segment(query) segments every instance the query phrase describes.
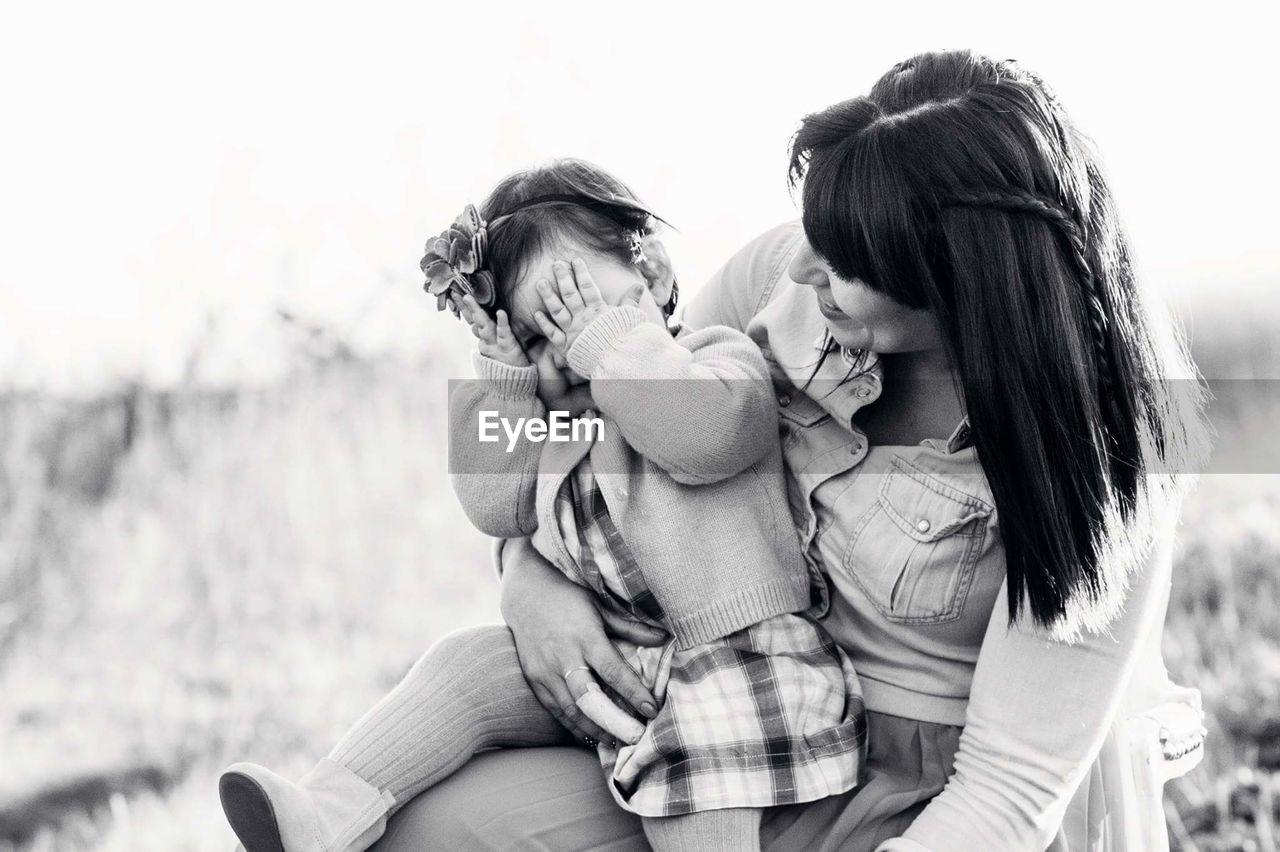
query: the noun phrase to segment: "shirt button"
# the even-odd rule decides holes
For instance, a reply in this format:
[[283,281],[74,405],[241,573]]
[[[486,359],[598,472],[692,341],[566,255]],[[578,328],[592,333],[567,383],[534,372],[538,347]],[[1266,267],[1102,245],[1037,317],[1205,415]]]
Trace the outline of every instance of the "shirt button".
[[926,519],[920,519],[916,525],[917,530],[922,533],[926,533],[930,530],[931,526],[930,522]]
[[790,396],[786,394],[783,394],[778,397],[778,401],[780,405],[784,407],[789,406],[791,400]]
[[862,449],[862,445],[859,443],[854,443],[850,448],[851,454],[858,454]]

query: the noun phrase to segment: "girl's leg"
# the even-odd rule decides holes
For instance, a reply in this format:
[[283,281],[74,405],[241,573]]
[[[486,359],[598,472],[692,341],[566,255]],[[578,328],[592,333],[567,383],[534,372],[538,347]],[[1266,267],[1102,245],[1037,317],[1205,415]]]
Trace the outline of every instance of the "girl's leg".
[[365,849],[382,834],[387,816],[418,793],[455,771],[477,752],[490,747],[549,745],[568,741],[571,737],[538,702],[520,671],[511,634],[504,626],[470,628],[445,637],[422,656],[398,686],[362,717],[323,761],[297,785],[253,764],[237,764],[224,773],[220,786],[224,810],[248,851]]
[[496,625],[462,629],[443,638],[420,659],[403,680],[348,731],[329,755],[329,760],[344,766],[376,788],[390,792],[396,801],[392,813],[420,792],[453,773],[481,749],[505,746],[537,746],[572,742],[572,736],[541,706],[522,674],[511,633],[505,626]]
[[760,827],[762,810],[755,808],[732,808],[697,812],[679,816],[643,819],[644,831],[656,852],[702,852],[721,849],[739,852],[760,852]]

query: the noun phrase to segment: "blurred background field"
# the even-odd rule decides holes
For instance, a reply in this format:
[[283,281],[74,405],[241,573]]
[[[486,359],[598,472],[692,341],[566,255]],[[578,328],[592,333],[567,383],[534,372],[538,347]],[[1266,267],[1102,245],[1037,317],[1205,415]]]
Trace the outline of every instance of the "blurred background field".
[[[219,812],[214,779],[226,762],[248,756],[297,775],[434,640],[458,626],[497,619],[496,592],[486,542],[457,510],[444,475],[444,377],[459,375],[469,346],[451,330],[419,360],[355,355],[336,335],[312,327],[303,338],[282,318],[280,332],[294,341],[294,366],[284,381],[251,388],[147,388],[136,384],[78,399],[16,391],[0,396],[0,814],[0,849],[227,850],[234,844]],[[1179,849],[1275,850],[1280,786],[1280,475],[1207,474],[1186,507],[1164,648],[1175,679],[1202,689],[1211,720],[1208,757],[1199,769],[1167,790],[1170,827]],[[1212,378],[1280,377],[1280,361],[1269,329],[1198,317],[1195,326],[1200,367]],[[1220,441],[1260,441],[1258,423],[1276,424],[1275,412],[1234,408],[1219,420]]]
[[0,848],[227,849],[235,843],[220,823],[214,774],[230,756],[253,754],[296,770],[398,678],[433,640],[456,627],[496,618],[495,581],[485,544],[453,502],[445,474],[444,380],[458,369],[439,351],[429,365],[352,357],[341,350],[300,355],[297,369],[281,383],[255,389],[152,391],[136,386],[78,401],[17,392],[0,400],[0,507],[0,756]]

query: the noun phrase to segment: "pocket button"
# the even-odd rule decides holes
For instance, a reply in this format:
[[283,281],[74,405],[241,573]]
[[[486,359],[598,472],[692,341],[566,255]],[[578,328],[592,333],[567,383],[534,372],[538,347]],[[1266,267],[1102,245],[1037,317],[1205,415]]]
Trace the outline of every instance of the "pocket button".
[[786,407],[790,405],[791,400],[790,396],[786,394],[783,394],[778,397],[778,402],[781,406]]
[[930,530],[931,526],[930,522],[926,519],[920,519],[916,525],[917,530],[922,533],[926,533]]

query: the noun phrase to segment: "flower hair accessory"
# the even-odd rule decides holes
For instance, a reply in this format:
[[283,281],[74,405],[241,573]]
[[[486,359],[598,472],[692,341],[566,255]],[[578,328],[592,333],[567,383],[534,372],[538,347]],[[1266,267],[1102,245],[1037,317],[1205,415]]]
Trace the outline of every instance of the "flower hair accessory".
[[459,316],[463,298],[470,294],[481,308],[490,308],[494,302],[496,293],[493,274],[484,268],[488,244],[487,224],[480,216],[474,205],[469,204],[451,226],[427,244],[420,266],[427,278],[424,288],[429,294],[436,296],[438,310],[442,311],[447,307],[455,316]]
[[532,207],[553,204],[570,204],[590,210],[612,221],[625,229],[626,246],[634,265],[648,261],[643,246],[643,231],[636,228],[637,219],[664,221],[633,201],[615,196],[606,199],[574,194],[554,193],[530,198],[501,214],[491,224],[483,220],[474,205],[467,205],[463,212],[448,229],[428,242],[420,266],[427,279],[424,289],[436,298],[439,311],[447,308],[456,316],[461,317],[462,300],[468,295],[473,296],[479,306],[489,312],[497,302],[494,274],[486,268],[490,226],[507,219],[516,213]]

